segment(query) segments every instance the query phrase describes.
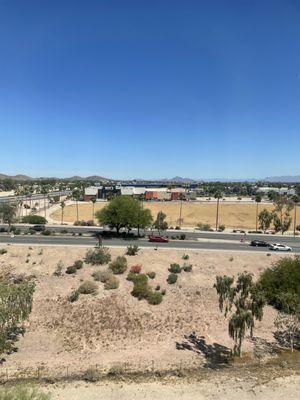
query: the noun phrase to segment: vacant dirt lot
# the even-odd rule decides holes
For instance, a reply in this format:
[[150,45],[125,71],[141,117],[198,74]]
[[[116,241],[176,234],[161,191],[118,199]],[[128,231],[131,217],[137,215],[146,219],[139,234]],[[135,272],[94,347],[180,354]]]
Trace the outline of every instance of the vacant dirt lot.
[[[218,301],[213,285],[217,274],[236,274],[245,270],[251,271],[255,276],[279,257],[278,255],[254,254],[199,251],[188,251],[193,268],[193,272],[182,272],[174,285],[167,284],[166,280],[170,263],[177,262],[182,265],[184,251],[164,249],[141,249],[137,256],[127,257],[129,266],[141,263],[143,271],[155,271],[157,277],[149,283],[155,288],[158,284],[167,291],[160,305],[149,305],[145,300],[139,301],[131,295],[132,283],[126,280],[126,273],[119,276],[120,284],[119,288],[114,290],[104,290],[102,282],[98,284],[99,290],[98,296],[81,295],[77,302],[71,303],[67,300],[68,295],[86,279],[91,279],[91,273],[98,269],[104,270],[108,266],[94,267],[85,264],[75,275],[65,274],[65,268],[78,259],[83,259],[86,252],[86,248],[7,246],[8,253],[0,256],[0,270],[7,269],[12,272],[30,274],[36,277],[36,288],[32,313],[27,328],[26,334],[17,342],[18,351],[8,357],[4,365],[10,375],[18,369],[32,371],[39,367],[42,374],[70,374],[84,371],[92,365],[97,365],[106,371],[111,367],[126,363],[126,368],[135,370],[156,369],[168,369],[174,366],[209,366],[215,362],[215,343],[231,348],[232,342],[227,333],[227,322],[218,310]],[[273,323],[276,313],[272,308],[266,308],[263,321],[258,323],[254,334],[262,339],[273,340]],[[61,277],[52,275],[60,259],[64,265],[64,272]],[[201,341],[202,350],[200,352],[198,345],[186,336],[192,333]],[[124,254],[125,248],[115,248],[110,250],[113,257]],[[245,352],[252,352],[253,344],[246,339],[244,348]]]
[[[255,229],[256,209],[256,204],[230,204],[221,202],[219,212],[219,223],[224,225],[229,228],[251,229]],[[192,203],[184,202],[182,209],[183,227],[195,227],[199,222],[203,223],[207,223],[213,226],[215,225],[216,211],[216,203]],[[179,224],[180,206],[180,202],[157,202],[149,203],[145,202],[143,205],[151,210],[153,217],[155,217],[159,211],[163,211],[167,216],[167,221],[169,225],[174,227]],[[88,220],[92,220],[92,203],[79,203],[79,219]],[[64,212],[64,221],[73,223],[76,219],[76,205],[70,205],[65,207]],[[61,221],[61,211],[58,210],[51,214],[51,218],[59,222]],[[259,204],[259,211],[266,207],[269,211],[274,207],[270,204]],[[95,203],[95,211],[103,207],[108,203]],[[297,223],[300,224],[300,207],[298,207],[298,218]]]

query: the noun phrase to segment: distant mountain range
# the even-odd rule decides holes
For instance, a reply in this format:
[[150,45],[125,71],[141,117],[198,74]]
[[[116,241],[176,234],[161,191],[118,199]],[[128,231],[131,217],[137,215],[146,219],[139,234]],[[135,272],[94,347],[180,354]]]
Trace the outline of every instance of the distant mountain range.
[[[155,179],[136,179],[133,181],[140,182],[149,182],[176,183],[187,184],[201,182],[255,182],[260,181],[274,183],[300,183],[300,175],[293,176],[291,175],[284,176],[267,177],[263,179],[229,179],[220,178],[202,179],[192,179],[190,178],[177,176],[173,178]],[[84,180],[97,182],[104,181],[113,181],[113,179],[108,179],[104,177],[98,175],[88,176],[89,177],[74,176],[67,178],[59,178],[64,180],[73,181],[82,181]],[[22,174],[12,175],[0,174],[0,180],[11,179],[17,181],[24,181],[38,179],[50,179],[47,177],[33,178]],[[59,179],[54,177],[53,179]],[[117,181],[117,179],[114,180]]]

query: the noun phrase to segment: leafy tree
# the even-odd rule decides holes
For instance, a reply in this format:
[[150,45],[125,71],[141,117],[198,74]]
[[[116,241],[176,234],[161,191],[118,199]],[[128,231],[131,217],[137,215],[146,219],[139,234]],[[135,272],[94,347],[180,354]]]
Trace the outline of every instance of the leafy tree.
[[258,216],[259,224],[260,229],[262,229],[264,233],[268,230],[272,222],[273,218],[273,213],[269,212],[267,209],[263,209],[259,214]]
[[141,205],[139,201],[127,196],[120,196],[113,198],[107,206],[96,212],[96,217],[101,224],[108,226],[112,229],[116,229],[118,234],[120,231],[120,229],[125,228],[129,231],[129,230],[138,225],[138,216],[143,215],[142,212]]
[[9,227],[10,227],[16,216],[16,205],[11,203],[1,203],[0,206],[0,218],[4,223],[8,223]]
[[153,218],[150,210],[148,209],[143,209],[141,204],[141,206],[137,210],[136,220],[134,226],[135,227],[138,229],[138,237],[140,234],[140,229],[144,229],[152,225],[153,221]]
[[158,211],[157,217],[154,223],[154,228],[158,230],[159,234],[160,234],[161,230],[165,230],[168,229],[168,225],[166,221],[165,222],[166,217],[166,213],[165,215],[161,210],[159,213]]
[[290,227],[292,220],[290,213],[294,206],[293,204],[287,197],[283,196],[278,196],[274,202],[274,206],[273,221],[275,231],[284,234]]
[[236,284],[234,287],[234,278],[227,276],[217,276],[215,285],[214,286],[219,296],[219,307],[221,312],[224,312],[225,317],[231,312],[233,305],[235,309],[230,316],[228,328],[230,337],[234,340],[234,356],[241,356],[241,352],[242,342],[247,331],[250,330],[250,334],[252,338],[255,319],[261,320],[263,316],[263,309],[265,302],[263,297],[259,291],[257,290],[253,281],[253,277],[251,273],[245,272],[238,275]]

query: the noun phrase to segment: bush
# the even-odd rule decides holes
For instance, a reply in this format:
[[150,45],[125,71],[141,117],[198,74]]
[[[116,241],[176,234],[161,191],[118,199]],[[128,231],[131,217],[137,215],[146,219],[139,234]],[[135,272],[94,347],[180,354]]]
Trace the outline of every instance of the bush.
[[189,255],[185,254],[182,256],[183,261],[184,260],[188,260],[189,259]]
[[105,247],[101,247],[94,250],[88,250],[85,257],[85,261],[87,264],[96,265],[102,265],[106,264],[111,260],[111,256],[109,252],[109,249]]
[[45,236],[49,236],[53,233],[49,230],[45,230],[40,233]]
[[127,268],[127,261],[125,257],[123,256],[118,256],[114,262],[110,263],[109,267],[114,274],[121,274],[125,272]]
[[68,301],[71,302],[76,302],[78,300],[80,293],[76,290],[72,292],[71,293],[68,298]]
[[176,263],[172,263],[171,265],[170,263],[169,272],[170,272],[174,274],[176,274],[181,273],[181,269],[180,265]]
[[181,268],[186,272],[191,272],[192,270],[192,264],[184,263],[183,267]]
[[28,385],[18,385],[18,386],[7,388],[2,388],[0,391],[0,400],[51,400],[51,396],[48,392],[47,394],[42,392],[35,388]]
[[225,225],[224,224],[220,224],[218,230],[222,232],[225,230]]
[[186,235],[185,234],[181,234],[179,237],[180,240],[185,240],[186,239]]
[[177,279],[178,278],[176,274],[173,273],[169,274],[169,275],[167,279],[167,281],[169,284],[173,284],[176,283]]
[[166,289],[163,289],[161,292],[161,293],[163,297],[166,293]]
[[208,224],[198,223],[197,225],[197,229],[204,231],[210,231],[211,227],[212,226]]
[[134,273],[135,274],[139,274],[141,272],[142,266],[138,264],[135,265],[134,265],[130,268],[130,272]]
[[77,268],[73,265],[68,267],[67,266],[66,273],[69,274],[75,274],[77,272]]
[[99,281],[103,283],[107,282],[112,275],[113,274],[109,271],[103,271],[97,270],[92,273],[92,277],[93,277],[95,281]]
[[106,290],[117,289],[119,286],[119,282],[118,278],[112,275],[111,275],[104,284],[104,289]]
[[157,285],[155,288],[156,291],[159,291],[160,289],[160,285]]
[[148,291],[147,300],[148,303],[152,305],[157,305],[161,303],[163,298],[162,294],[160,292],[156,292]]
[[287,313],[291,313],[300,312],[300,259],[299,255],[294,257],[284,257],[273,263],[272,267],[265,270],[261,274],[257,284],[258,288],[262,291],[268,302],[276,308]]
[[98,286],[92,281],[86,280],[88,281],[85,281],[79,286],[78,291],[81,294],[93,294],[93,295],[97,294],[98,290]]
[[75,221],[73,225],[76,226],[87,226],[87,222],[83,220],[77,220],[79,221]]
[[36,224],[40,225],[41,224],[43,225],[47,223],[47,219],[42,216],[36,215],[27,215],[29,216],[24,216],[22,219],[22,223],[32,224]]
[[129,256],[133,256],[137,254],[139,250],[139,247],[136,245],[132,245],[134,246],[129,246],[128,245],[126,254]]
[[300,225],[297,225],[296,228],[297,231],[300,231]]
[[100,372],[96,369],[91,367],[90,366],[84,375],[84,380],[88,382],[96,382],[100,380],[101,376]]
[[64,270],[64,265],[62,261],[60,260],[57,265],[56,269],[53,274],[55,276],[61,276],[62,274],[63,268]]
[[156,275],[157,274],[153,271],[149,271],[151,272],[147,272],[147,275],[150,279],[154,279]]
[[[138,280],[134,282],[134,286],[133,289],[131,293],[134,297],[136,297],[140,300],[146,298],[147,298],[150,289],[147,283],[147,281]],[[142,275],[137,275],[140,276]]]
[[76,260],[73,265],[77,270],[82,268],[83,266],[83,261],[81,260]]
[[0,248],[0,255],[6,254],[7,252],[7,250],[2,248],[1,250]]

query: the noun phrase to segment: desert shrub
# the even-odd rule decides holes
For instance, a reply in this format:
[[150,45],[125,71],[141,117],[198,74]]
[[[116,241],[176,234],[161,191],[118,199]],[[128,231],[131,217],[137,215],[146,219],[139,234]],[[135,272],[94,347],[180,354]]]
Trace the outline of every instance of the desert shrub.
[[189,259],[189,255],[188,254],[184,254],[182,257],[183,260],[188,260]]
[[258,288],[262,291],[268,302],[279,310],[288,313],[300,312],[300,259],[299,255],[294,257],[284,257],[273,263],[272,267],[266,269],[261,274],[257,284]]
[[163,298],[162,294],[160,292],[156,292],[148,291],[147,300],[148,303],[152,305],[157,305],[161,303]]
[[157,285],[155,288],[156,291],[159,291],[160,289],[160,285]]
[[35,215],[27,215],[29,216],[24,216],[22,219],[22,223],[43,225],[47,223],[47,221],[43,216]]
[[76,260],[73,265],[77,270],[82,268],[83,266],[83,261],[81,260]]
[[92,273],[92,277],[93,277],[95,281],[99,281],[103,283],[107,282],[112,275],[113,274],[109,271],[105,270],[105,271],[96,270]]
[[63,268],[64,270],[64,265],[62,261],[60,260],[57,265],[56,268],[56,269],[53,274],[55,276],[61,276],[62,274]]
[[73,265],[68,267],[67,266],[66,273],[69,274],[75,274],[77,272],[77,268]]
[[125,272],[127,268],[127,259],[123,256],[118,256],[109,266],[110,270],[115,274],[121,274]]
[[224,224],[220,224],[218,228],[220,232],[221,230],[223,232],[225,229],[225,225]]
[[63,228],[60,232],[60,234],[64,234],[62,235],[67,234],[68,234],[68,230],[64,229]]
[[78,291],[81,294],[97,294],[98,290],[98,288],[95,282],[88,280],[86,281],[85,281],[79,286]]
[[151,272],[147,272],[147,275],[150,279],[154,279],[156,275],[157,274],[153,271],[149,271]]
[[100,371],[95,368],[92,367],[88,368],[84,375],[84,380],[88,382],[96,382],[100,380],[101,376]]
[[181,234],[179,237],[180,240],[185,240],[186,239],[186,235],[185,234]]
[[166,293],[166,289],[162,289],[161,294],[164,296]]
[[148,276],[145,274],[135,274],[130,272],[127,276],[127,278],[126,279],[133,282],[134,283],[147,284],[148,282]]
[[169,275],[167,279],[167,281],[169,284],[173,284],[176,283],[178,276],[177,278],[177,274],[172,273],[170,274]]
[[7,250],[2,248],[1,250],[0,248],[0,255],[3,255],[7,253]]
[[28,385],[19,385],[14,387],[6,388],[2,388],[0,391],[0,400],[49,400],[52,398],[51,397],[50,393],[44,393],[35,388]]
[[68,297],[68,301],[70,302],[74,302],[78,300],[80,293],[79,294],[78,290],[74,290]]
[[137,254],[139,250],[139,247],[136,245],[132,245],[134,246],[129,246],[128,245],[126,254],[129,256],[133,256]]
[[230,258],[229,258],[230,263],[231,262],[235,259],[231,256]]
[[187,272],[191,272],[192,270],[192,266],[193,268],[192,264],[184,263],[182,268],[183,270],[183,271]]
[[76,221],[75,221],[73,225],[76,226],[87,226],[87,222],[83,220],[78,220]]
[[199,223],[197,225],[197,229],[204,231],[209,231],[211,229],[211,225],[207,224]]
[[117,277],[113,275],[111,275],[106,281],[104,284],[104,289],[106,290],[117,289],[119,286],[119,281]]
[[101,248],[97,248],[94,250],[88,250],[85,257],[85,261],[87,264],[96,265],[103,265],[108,263],[111,259],[111,255],[108,248],[104,247],[99,247]]
[[45,236],[49,236],[53,233],[49,230],[45,230],[40,233]]
[[177,274],[181,272],[181,269],[180,265],[176,263],[172,263],[171,265],[170,263],[169,272],[170,272],[174,274]]
[[148,284],[142,281],[136,281],[135,283],[134,281],[134,286],[132,291],[131,294],[135,297],[136,297],[140,300],[146,298],[147,298],[149,292],[149,288]]
[[135,265],[134,265],[130,268],[130,272],[134,273],[135,274],[139,274],[141,272],[142,266],[138,264]]

